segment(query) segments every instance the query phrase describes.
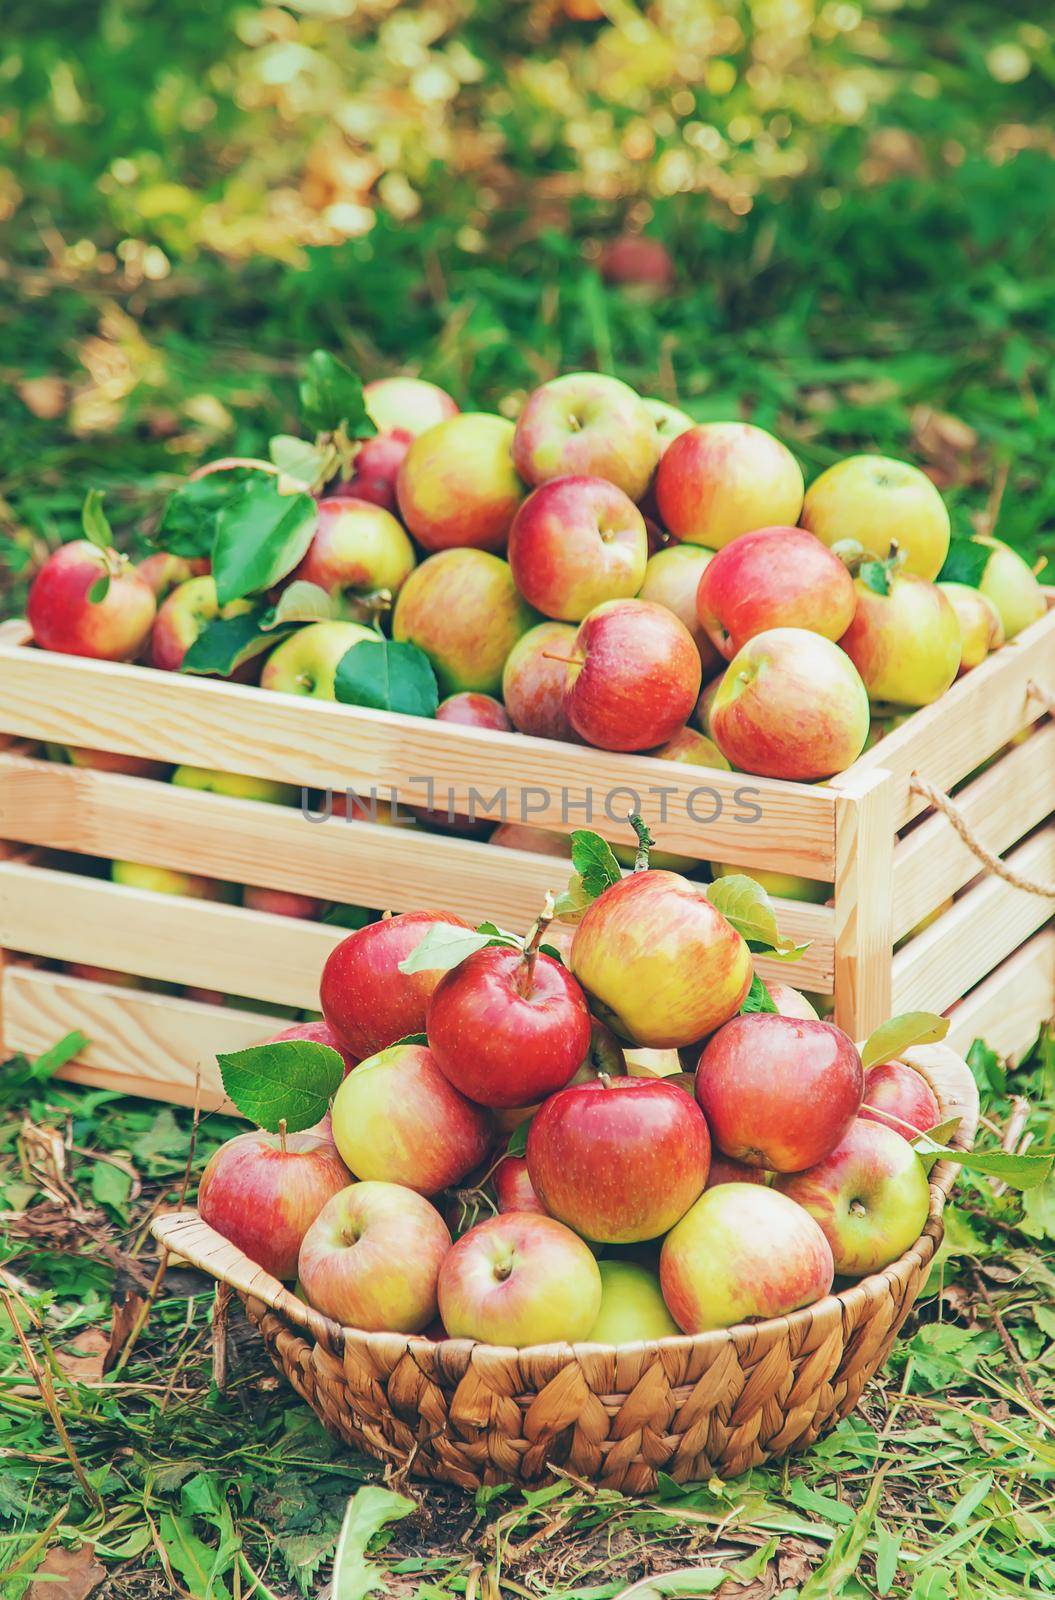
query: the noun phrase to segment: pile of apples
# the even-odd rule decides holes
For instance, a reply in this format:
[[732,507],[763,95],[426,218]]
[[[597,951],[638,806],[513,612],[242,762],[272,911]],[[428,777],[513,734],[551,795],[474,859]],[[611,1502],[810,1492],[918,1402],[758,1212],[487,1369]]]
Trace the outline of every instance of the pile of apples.
[[[692,880],[645,866],[606,888],[568,925],[542,918],[526,941],[470,929],[457,917],[429,912],[404,913],[353,932],[330,953],[319,986],[322,1020],[295,1026],[257,1049],[270,1097],[283,1059],[268,1049],[333,1051],[335,1095],[321,1123],[300,1133],[243,1132],[212,1155],[198,1188],[200,1216],[320,1312],[346,1326],[518,1347],[557,1341],[626,1342],[695,1333],[792,1312],[825,1296],[834,1284],[880,1270],[916,1241],[928,1217],[929,1179],[911,1140],[939,1122],[939,1107],[924,1077],[896,1059],[864,1069],[860,1050],[840,1028],[816,1018],[792,988],[760,986],[746,941]],[[763,1010],[741,1010],[756,993]]]
[[[1043,594],[1029,566],[995,538],[950,540],[950,516],[935,485],[915,466],[876,455],[853,456],[826,469],[806,490],[800,465],[785,445],[762,428],[740,421],[703,423],[608,376],[580,371],[543,384],[526,398],[515,422],[500,415],[461,412],[443,389],[413,378],[381,379],[360,391],[376,433],[346,447],[341,473],[318,486],[269,461],[224,460],[203,466],[195,477],[248,467],[272,474],[281,492],[316,494],[314,530],[303,556],[268,591],[273,600],[294,583],[309,585],[333,606],[326,620],[306,620],[269,652],[233,670],[233,677],[282,693],[333,700],[338,663],[379,629],[425,653],[439,686],[439,718],[791,780],[820,781],[843,770],[904,711],[927,704],[1045,610]],[[43,648],[178,669],[203,630],[250,608],[248,599],[220,606],[208,562],[159,551],[137,567],[85,540],[53,553],[32,584],[28,610],[36,641]]]

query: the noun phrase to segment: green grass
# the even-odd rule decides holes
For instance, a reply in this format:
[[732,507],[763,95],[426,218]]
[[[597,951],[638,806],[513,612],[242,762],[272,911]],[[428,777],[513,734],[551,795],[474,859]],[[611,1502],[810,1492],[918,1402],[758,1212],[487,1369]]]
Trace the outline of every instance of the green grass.
[[[17,1060],[6,1067],[0,1145],[3,1285],[64,1419],[69,1444],[60,1439],[22,1349],[0,1311],[0,1594],[19,1600],[45,1547],[93,1545],[114,1597],[186,1592],[199,1600],[319,1594],[350,1499],[353,1503],[338,1600],[365,1593],[371,1565],[384,1592],[424,1600],[453,1596],[604,1600],[642,1578],[642,1594],[752,1595],[917,1597],[921,1600],[1002,1600],[1055,1592],[1055,1182],[1021,1196],[997,1193],[983,1177],[962,1176],[928,1292],[859,1410],[806,1456],[735,1480],[680,1487],[668,1481],[641,1501],[563,1481],[529,1493],[507,1488],[471,1496],[414,1482],[390,1486],[409,1500],[378,1496],[379,1468],[332,1442],[268,1364],[251,1329],[235,1326],[229,1384],[221,1395],[212,1381],[209,1282],[185,1268],[170,1269],[139,1337],[104,1377],[98,1369],[113,1317],[120,1351],[156,1271],[145,1223],[157,1205],[177,1203],[189,1164],[192,1176],[234,1124],[214,1115],[201,1120],[193,1154],[191,1114],[50,1081]],[[976,1046],[971,1061],[983,1092],[985,1145],[997,1146],[1012,1118],[1036,1149],[1051,1149],[1055,1132],[1055,1044],[1049,1039],[1009,1081],[992,1054]],[[63,1366],[71,1351],[89,1363],[74,1376]]]

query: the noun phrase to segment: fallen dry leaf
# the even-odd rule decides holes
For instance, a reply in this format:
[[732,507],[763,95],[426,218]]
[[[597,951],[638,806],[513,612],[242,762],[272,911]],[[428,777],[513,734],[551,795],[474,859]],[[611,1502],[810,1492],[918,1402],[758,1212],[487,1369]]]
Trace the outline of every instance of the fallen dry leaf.
[[93,1545],[86,1543],[72,1550],[58,1545],[52,1547],[36,1570],[33,1580],[29,1585],[27,1600],[84,1600],[107,1578],[106,1570],[95,1558]]
[[104,1364],[110,1341],[108,1336],[99,1326],[92,1326],[79,1333],[66,1350],[55,1351],[57,1364],[64,1373],[79,1382],[97,1382],[102,1378],[105,1368]]

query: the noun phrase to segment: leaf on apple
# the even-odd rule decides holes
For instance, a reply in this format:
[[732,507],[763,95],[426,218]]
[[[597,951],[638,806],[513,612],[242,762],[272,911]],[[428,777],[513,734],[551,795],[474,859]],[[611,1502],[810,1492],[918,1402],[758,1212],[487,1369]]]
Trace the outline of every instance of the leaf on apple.
[[866,1071],[871,1067],[895,1059],[912,1046],[938,1042],[946,1037],[950,1026],[950,1019],[932,1013],[919,1011],[901,1014],[890,1019],[878,1028],[868,1037],[861,1052],[862,1065]]
[[936,581],[961,583],[977,588],[981,582],[992,553],[991,548],[968,537],[954,536],[951,540],[946,558]]
[[283,589],[274,606],[267,611],[259,626],[267,633],[284,624],[305,623],[334,619],[338,613],[335,599],[322,586],[303,580],[296,580]]
[[493,944],[519,948],[520,941],[489,924],[485,924],[478,930],[463,928],[444,923],[434,923],[427,931],[421,940],[399,965],[399,970],[408,975],[423,971],[446,971],[456,966],[479,950]]
[[796,961],[809,949],[808,944],[797,945],[789,938],[780,935],[774,910],[768,894],[756,880],[740,873],[723,876],[707,886],[707,897],[715,908],[746,941],[753,952],[764,953],[777,960]]
[[226,679],[242,664],[269,650],[295,630],[294,624],[265,629],[263,625],[272,608],[258,606],[251,611],[228,619],[216,618],[209,622],[187,650],[179,671],[197,675],[213,675]]
[[583,880],[576,872],[569,877],[567,889],[555,898],[554,912],[555,918],[568,922],[577,922],[596,897],[585,888]]
[[275,476],[259,476],[241,487],[224,502],[218,514],[212,552],[212,567],[218,602],[222,606],[234,600],[264,592],[288,575],[306,554],[317,525],[317,506],[310,493],[281,494]]
[[301,408],[305,423],[311,431],[318,433],[334,433],[341,429],[349,438],[361,439],[375,436],[378,430],[367,412],[361,379],[349,366],[328,351],[315,350],[309,358],[299,389]]
[[270,438],[268,451],[270,459],[279,470],[302,483],[308,488],[322,487],[337,470],[338,454],[332,445],[315,443],[290,435],[277,435]]
[[278,1132],[280,1123],[284,1121],[289,1134],[310,1128],[321,1120],[344,1076],[344,1060],[337,1051],[316,1041],[302,1039],[277,1041],[217,1055],[225,1093],[241,1113],[267,1132]]
[[439,701],[437,681],[431,662],[419,647],[409,642],[379,639],[365,640],[353,645],[338,664],[335,679],[335,691],[338,702],[420,717],[434,717]]
[[886,563],[878,560],[869,560],[864,562],[859,566],[857,575],[864,584],[876,594],[888,595],[890,591],[890,574]]
[[97,548],[104,551],[112,549],[114,542],[112,530],[102,506],[104,495],[102,491],[93,488],[87,492],[82,508],[82,526],[85,538]]
[[505,1152],[506,1156],[521,1157],[525,1154],[532,1118],[528,1118],[516,1125],[509,1136]]
[[152,542],[159,548],[189,560],[211,557],[219,512],[233,493],[253,481],[273,481],[272,475],[259,469],[234,468],[212,473],[184,484],[168,499]]
[[1055,1164],[1055,1155],[1036,1152],[1017,1154],[1000,1151],[968,1152],[957,1150],[940,1143],[932,1135],[942,1130],[935,1129],[913,1141],[913,1146],[928,1172],[937,1161],[946,1159],[954,1162],[966,1170],[1000,1179],[1010,1188],[1019,1191],[1031,1190],[1047,1182]]
[[778,1009],[763,979],[755,972],[749,990],[740,1008],[740,1015],[759,1013],[777,1014]]
[[87,598],[90,604],[101,604],[106,598],[109,592],[111,581],[111,575],[108,570],[92,583],[87,592]]

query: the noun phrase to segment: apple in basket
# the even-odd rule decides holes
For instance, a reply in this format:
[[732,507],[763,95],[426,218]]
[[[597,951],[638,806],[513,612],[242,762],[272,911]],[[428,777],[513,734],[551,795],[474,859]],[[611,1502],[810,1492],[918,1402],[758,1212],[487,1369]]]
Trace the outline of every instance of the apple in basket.
[[450,1248],[450,1234],[439,1212],[419,1193],[393,1183],[370,1181],[348,1184],[328,1201],[306,1232],[299,1253],[299,1279],[311,1306],[341,1324],[369,1331],[419,1332],[436,1318],[438,1273]]
[[910,1140],[919,1132],[925,1132],[937,1125],[940,1118],[940,1108],[932,1090],[922,1075],[904,1063],[895,1060],[874,1066],[865,1075],[864,1098],[860,1118],[881,1123]]
[[355,931],[334,948],[324,965],[320,986],[320,1006],[327,1021],[351,1054],[363,1059],[411,1035],[424,1033],[427,1002],[444,973],[440,970],[428,970],[406,975],[400,971],[400,963],[416,948],[430,928],[439,923],[464,928],[469,925],[459,917],[439,912],[417,911],[382,920]]
[[601,1275],[590,1247],[572,1230],[548,1215],[512,1213],[492,1217],[470,1229],[454,1244],[444,1258],[439,1271],[438,1298],[441,1321],[450,1337],[476,1339],[490,1344],[520,1348],[530,1345],[586,1339],[596,1321],[602,1298]]

